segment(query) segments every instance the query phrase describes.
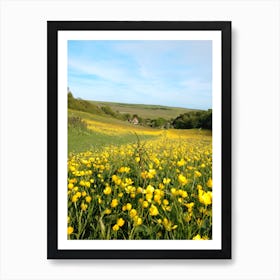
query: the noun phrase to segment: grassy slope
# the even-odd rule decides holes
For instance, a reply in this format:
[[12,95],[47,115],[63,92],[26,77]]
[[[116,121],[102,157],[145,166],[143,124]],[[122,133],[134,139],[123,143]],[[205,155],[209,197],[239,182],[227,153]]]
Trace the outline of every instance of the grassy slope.
[[[68,152],[79,152],[91,149],[98,149],[105,145],[118,145],[135,142],[137,137],[131,132],[132,130],[136,132],[141,140],[156,138],[156,135],[147,135],[147,133],[141,133],[144,131],[142,130],[154,132],[163,130],[146,127],[136,126],[128,122],[116,119],[107,115],[95,114],[68,109],[68,116],[77,116],[83,119],[100,122],[108,125],[108,127],[113,126],[122,129],[127,129],[127,134],[113,135],[108,135],[108,134],[90,130],[86,131],[78,131],[74,129],[68,129]],[[175,118],[180,114],[191,111],[191,109],[178,108],[154,105],[132,104],[105,102],[89,101],[98,106],[102,106],[109,105],[114,111],[118,111],[122,113],[137,114],[141,117],[146,118],[157,118],[161,117],[166,119]]]
[[[141,135],[141,131],[143,128],[139,126],[135,126],[127,122],[122,121],[106,116],[96,115],[84,112],[68,109],[68,116],[77,116],[83,119],[96,121],[104,123],[110,126],[110,125],[119,126],[121,130],[127,128],[128,134],[110,135],[90,130],[86,131],[79,131],[75,129],[68,129],[68,152],[80,152],[82,151],[98,149],[105,145],[120,145],[135,142],[137,138],[134,134],[130,132],[132,128],[136,131],[138,135],[141,140],[145,140],[154,138],[157,136],[147,135]],[[145,128],[145,130],[155,131],[154,129],[150,128]]]
[[89,101],[98,106],[105,106],[107,105],[111,107],[113,111],[118,111],[121,113],[127,113],[132,114],[130,115],[136,114],[141,117],[154,119],[155,118],[161,117],[166,119],[175,118],[179,115],[190,111],[195,111],[191,109],[172,107],[171,107],[156,105],[133,104],[118,103],[110,102],[93,101]]

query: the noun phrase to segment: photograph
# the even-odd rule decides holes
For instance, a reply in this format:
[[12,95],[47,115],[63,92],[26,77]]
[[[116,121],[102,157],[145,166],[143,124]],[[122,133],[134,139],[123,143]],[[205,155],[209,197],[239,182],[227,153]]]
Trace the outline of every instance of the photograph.
[[[48,143],[49,147],[48,222],[48,258],[74,258],[78,257],[93,258],[177,258],[181,254],[180,258],[230,258],[231,226],[231,173],[230,72],[230,22],[48,22]],[[52,180],[57,177],[57,184]]]
[[68,223],[67,233],[69,239],[181,239],[204,240],[212,240],[212,42],[191,40],[181,41],[125,41],[101,41],[69,40],[68,45]]

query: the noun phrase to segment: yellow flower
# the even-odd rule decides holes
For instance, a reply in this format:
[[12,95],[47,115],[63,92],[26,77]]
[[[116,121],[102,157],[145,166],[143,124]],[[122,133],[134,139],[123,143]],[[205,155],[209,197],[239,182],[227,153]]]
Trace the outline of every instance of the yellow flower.
[[73,195],[72,199],[72,203],[73,201],[74,203],[78,201],[77,200],[80,198],[76,195]]
[[119,225],[116,224],[112,227],[113,231],[118,231],[119,229]]
[[133,218],[137,215],[137,210],[135,209],[131,209],[131,211],[129,213],[130,217]]
[[178,180],[181,185],[186,185],[188,181],[186,177],[183,175],[181,174],[178,176]]
[[140,161],[140,157],[135,157],[135,161],[138,162]]
[[181,198],[185,198],[188,197],[188,193],[185,191],[183,191],[179,194],[183,197]]
[[188,222],[191,220],[192,216],[192,212],[188,213],[185,217],[185,221]]
[[151,202],[152,197],[153,199],[153,194],[151,193],[147,193],[145,197],[147,201]]
[[193,240],[201,240],[202,239],[200,235],[201,234],[198,234],[191,239]]
[[111,203],[111,207],[114,208],[118,205],[118,200],[117,199],[113,199]]
[[87,196],[85,199],[87,203],[90,203],[92,199],[91,196]]
[[142,218],[141,218],[137,216],[134,218],[134,222],[136,226],[138,226],[142,224]]
[[147,201],[143,201],[142,206],[144,207],[142,208],[147,208],[149,206],[149,202]]
[[82,211],[86,211],[86,210],[88,207],[88,205],[83,203],[82,202],[81,207]]
[[212,179],[210,177],[207,182],[207,186],[210,188],[212,188]]
[[140,187],[137,188],[137,193],[140,194],[143,192],[143,189]]
[[186,161],[183,159],[181,159],[181,160],[177,162],[177,165],[180,167],[184,165],[185,165]]
[[165,200],[164,198],[163,203],[165,206],[169,204],[169,202],[166,198]]
[[123,218],[119,218],[117,221],[117,225],[120,227],[122,227],[123,226],[125,222]]
[[199,171],[195,171],[194,173],[195,177],[201,177],[202,175]]
[[88,194],[84,191],[82,193],[83,198],[84,197]]
[[73,189],[74,186],[73,183],[69,183],[68,186],[69,189]]
[[168,178],[164,178],[163,181],[164,184],[166,185],[170,183],[171,181],[172,180]]
[[170,221],[166,218],[163,219],[163,224],[166,230],[169,231],[176,229],[178,226],[176,225],[172,225],[172,222]]
[[192,212],[193,206],[194,206],[194,202],[189,203],[185,204],[185,205],[188,209],[188,212]]
[[105,215],[106,214],[111,214],[112,210],[107,208],[104,210]]
[[103,192],[106,196],[107,195],[111,194],[112,190],[110,186],[106,186]]
[[74,229],[73,227],[69,226],[67,229],[67,234],[70,235],[73,233]]
[[177,188],[171,188],[171,194],[173,195],[177,195],[178,193],[179,192],[175,189]]
[[212,204],[212,192],[208,191],[209,192],[205,192],[202,190],[198,190],[198,195],[199,201],[203,204],[208,205]]
[[154,197],[154,201],[158,203],[160,203],[161,200],[161,196],[159,195],[155,195]]
[[151,205],[150,209],[149,210],[150,215],[153,216],[157,216],[159,213],[157,207],[155,205]]
[[123,173],[129,173],[130,169],[129,167],[120,167],[118,171],[118,172]]
[[114,175],[112,176],[112,180],[116,185],[120,185],[122,182],[120,178],[116,175]]
[[81,180],[79,184],[82,186],[85,186],[85,181],[83,180]]
[[132,209],[132,205],[129,203],[127,203],[126,206],[126,210],[130,211]]
[[150,185],[148,185],[146,189],[146,193],[148,194],[152,194],[154,191],[154,187]]
[[156,174],[156,170],[154,169],[149,169],[148,176],[148,178],[152,179],[152,177],[153,179]]

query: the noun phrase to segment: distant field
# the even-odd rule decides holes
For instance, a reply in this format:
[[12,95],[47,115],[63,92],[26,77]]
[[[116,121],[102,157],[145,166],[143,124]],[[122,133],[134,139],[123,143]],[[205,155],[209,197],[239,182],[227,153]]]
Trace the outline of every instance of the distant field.
[[143,118],[157,118],[161,117],[165,119],[175,118],[179,115],[190,111],[195,111],[192,109],[180,108],[174,107],[170,107],[158,105],[133,104],[119,103],[110,102],[92,101],[88,101],[98,106],[106,106],[106,105],[111,107],[113,111],[118,111],[118,112],[123,114],[127,113],[132,115],[135,114]]

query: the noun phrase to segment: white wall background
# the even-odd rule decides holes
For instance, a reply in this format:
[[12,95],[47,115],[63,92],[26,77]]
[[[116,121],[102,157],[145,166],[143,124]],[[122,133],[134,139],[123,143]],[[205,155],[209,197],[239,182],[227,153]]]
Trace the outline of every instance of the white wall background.
[[[254,1],[250,0],[240,1],[131,1],[16,1],[0,0],[0,67],[1,72],[0,89],[1,166],[0,185],[0,279],[136,279],[280,279],[280,266],[279,169],[279,80],[280,74],[279,45],[280,1]],[[89,260],[53,261],[46,259],[46,195],[47,191],[46,178],[47,99],[46,86],[46,20],[231,20],[233,27],[233,47],[232,104],[233,112],[232,133],[233,179],[232,183],[233,217],[233,260],[208,260],[100,261]]]

